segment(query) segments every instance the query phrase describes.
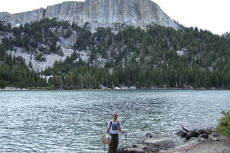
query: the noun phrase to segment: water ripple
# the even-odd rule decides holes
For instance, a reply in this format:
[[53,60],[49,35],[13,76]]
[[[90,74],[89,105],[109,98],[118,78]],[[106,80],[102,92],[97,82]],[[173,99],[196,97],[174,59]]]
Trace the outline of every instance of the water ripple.
[[[145,90],[103,91],[97,90],[95,91],[0,91],[0,151],[4,153],[11,152],[59,152],[100,153],[104,152],[104,146],[101,141],[101,137],[104,133],[108,122],[111,118],[111,113],[118,113],[122,128],[128,131],[128,143],[131,144],[138,140],[140,140],[144,137],[146,132],[150,132],[154,133],[159,137],[165,137],[173,139],[177,139],[175,133],[183,125],[189,128],[200,128],[217,125],[217,119],[221,117],[221,111],[230,109],[230,104],[228,101],[230,97],[229,91],[163,91]],[[120,137],[120,145],[126,144],[126,139],[122,134]],[[178,139],[178,142],[183,141]]]

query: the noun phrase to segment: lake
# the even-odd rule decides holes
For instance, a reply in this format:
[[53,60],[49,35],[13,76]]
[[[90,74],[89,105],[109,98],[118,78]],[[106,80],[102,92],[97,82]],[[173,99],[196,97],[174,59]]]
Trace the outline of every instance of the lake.
[[69,152],[80,153],[103,153],[105,148],[109,147],[102,144],[101,137],[105,132],[108,121],[112,119],[112,114],[117,112],[122,129],[128,131],[127,140],[123,134],[120,134],[120,145],[133,144],[137,141],[143,139],[146,133],[153,133],[161,138],[171,139],[179,143],[183,143],[183,140],[178,138],[175,134],[180,129],[182,125],[188,129],[212,127],[216,126],[218,122],[217,120],[222,117],[221,110],[227,111],[230,110],[230,91],[226,90],[77,90],[73,91],[0,91],[0,152],[4,153],[9,152],[60,152],[65,153]]

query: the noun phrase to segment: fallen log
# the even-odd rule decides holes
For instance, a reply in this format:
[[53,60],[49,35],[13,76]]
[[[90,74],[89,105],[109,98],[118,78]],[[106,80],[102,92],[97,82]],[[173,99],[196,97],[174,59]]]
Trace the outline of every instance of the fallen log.
[[185,128],[182,126],[182,129],[185,131],[180,131],[175,134],[180,136],[181,136],[181,137],[186,139],[186,141],[189,141],[190,138],[195,137],[199,137],[200,135],[204,135],[204,134],[208,135],[212,133],[212,129],[210,128],[203,129],[199,129],[189,130]]

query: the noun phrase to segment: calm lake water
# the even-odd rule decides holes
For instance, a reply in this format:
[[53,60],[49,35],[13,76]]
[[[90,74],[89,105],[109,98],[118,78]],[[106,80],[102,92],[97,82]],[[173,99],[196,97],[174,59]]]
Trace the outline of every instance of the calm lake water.
[[[148,132],[156,134],[160,137],[174,140],[181,144],[183,140],[176,137],[175,133],[180,130],[182,125],[189,129],[199,128],[214,127],[218,124],[217,120],[222,117],[221,110],[225,111],[230,110],[230,91],[225,91],[207,90],[203,91],[165,90],[111,90],[107,91],[101,90],[94,90],[90,91],[0,91],[0,153],[13,152],[52,152],[65,153],[69,152],[84,153],[104,153],[104,146],[101,141],[101,137],[105,132],[108,121],[111,119],[111,114],[116,112],[119,116],[118,118],[123,129],[128,131],[127,143],[132,144],[145,137]],[[120,145],[126,145],[126,139],[122,133],[120,136]]]

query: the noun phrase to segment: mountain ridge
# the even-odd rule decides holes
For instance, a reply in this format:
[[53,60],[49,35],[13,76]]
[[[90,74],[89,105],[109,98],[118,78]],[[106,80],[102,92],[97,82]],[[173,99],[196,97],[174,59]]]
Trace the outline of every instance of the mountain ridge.
[[41,8],[30,11],[12,14],[5,12],[0,12],[0,20],[6,23],[10,23],[14,26],[18,24],[23,24],[28,23],[46,18],[53,19],[51,18],[56,18],[59,20],[66,20],[70,22],[75,22],[82,26],[87,22],[90,23],[94,27],[104,27],[111,26],[116,23],[123,23],[136,26],[144,27],[150,24],[157,24],[162,26],[171,27],[178,29],[177,23],[171,19],[168,15],[163,12],[158,4],[150,0],[85,0],[85,2],[69,1],[63,2],[58,4],[47,6],[47,8]]

